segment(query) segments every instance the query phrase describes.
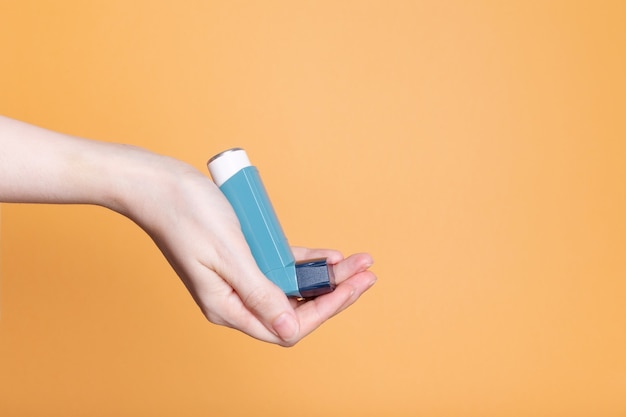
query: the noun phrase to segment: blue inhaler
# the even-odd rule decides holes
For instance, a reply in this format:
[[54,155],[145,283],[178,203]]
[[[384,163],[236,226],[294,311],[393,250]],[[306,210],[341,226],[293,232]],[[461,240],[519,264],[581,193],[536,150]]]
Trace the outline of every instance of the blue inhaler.
[[208,168],[214,181],[229,201],[239,219],[244,236],[259,268],[268,278],[281,288],[286,295],[304,298],[309,298],[333,291],[335,286],[332,266],[327,264],[326,259],[316,259],[300,262],[296,262],[262,182],[256,167],[252,166],[245,151],[239,148],[232,148],[216,155],[208,161]]

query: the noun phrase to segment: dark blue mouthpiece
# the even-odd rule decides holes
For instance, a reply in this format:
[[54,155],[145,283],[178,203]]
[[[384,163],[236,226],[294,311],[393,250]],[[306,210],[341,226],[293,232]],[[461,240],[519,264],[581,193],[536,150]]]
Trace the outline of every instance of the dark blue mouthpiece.
[[331,292],[335,289],[335,279],[332,265],[329,266],[326,259],[314,259],[296,263],[296,273],[299,290],[302,298],[310,298]]

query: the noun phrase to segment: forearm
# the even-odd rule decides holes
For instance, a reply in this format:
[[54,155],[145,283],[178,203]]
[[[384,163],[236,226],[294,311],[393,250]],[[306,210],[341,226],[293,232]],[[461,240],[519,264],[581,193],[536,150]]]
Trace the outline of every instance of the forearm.
[[336,290],[307,303],[287,299],[280,289],[269,281],[258,268],[244,238],[234,211],[222,193],[207,176],[185,163],[135,147],[83,139],[46,130],[0,116],[0,202],[49,203],[76,203],[101,205],[125,215],[142,227],[153,239],[184,283],[208,319],[215,323],[236,328],[259,339],[288,346],[295,343],[326,320],[349,306],[376,280],[367,270],[372,261],[369,255],[361,254],[343,260],[339,252],[326,250],[310,252],[310,256],[327,256],[335,261]]
[[159,159],[168,159],[135,147],[79,138],[51,131],[0,116],[0,202],[41,203],[72,203],[101,205],[126,214],[130,211],[141,189],[142,176],[146,185],[154,183],[153,177],[149,183],[145,177],[155,176],[158,172]]
[[103,195],[107,190],[106,181],[108,176],[106,170],[108,164],[104,163],[113,148],[99,142],[86,140],[54,132],[0,116],[0,200],[4,202],[49,203],[76,203],[99,204]]

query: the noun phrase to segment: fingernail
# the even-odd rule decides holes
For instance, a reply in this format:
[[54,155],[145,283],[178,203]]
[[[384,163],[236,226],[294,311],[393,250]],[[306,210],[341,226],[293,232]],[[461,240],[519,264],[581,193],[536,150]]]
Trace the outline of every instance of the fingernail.
[[299,329],[298,323],[292,315],[288,313],[282,313],[273,323],[273,329],[282,340],[287,342],[292,341],[297,338]]

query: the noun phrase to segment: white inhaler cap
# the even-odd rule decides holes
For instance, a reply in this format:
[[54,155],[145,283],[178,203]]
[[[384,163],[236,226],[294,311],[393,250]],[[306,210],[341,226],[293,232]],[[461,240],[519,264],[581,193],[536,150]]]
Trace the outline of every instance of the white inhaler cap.
[[251,166],[250,161],[245,151],[240,148],[232,148],[216,155],[211,158],[208,163],[208,169],[216,185],[219,187],[234,175],[242,169]]

